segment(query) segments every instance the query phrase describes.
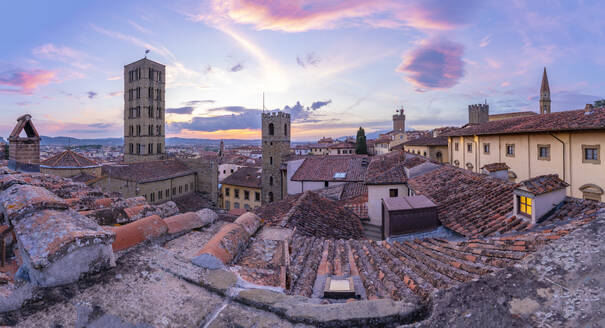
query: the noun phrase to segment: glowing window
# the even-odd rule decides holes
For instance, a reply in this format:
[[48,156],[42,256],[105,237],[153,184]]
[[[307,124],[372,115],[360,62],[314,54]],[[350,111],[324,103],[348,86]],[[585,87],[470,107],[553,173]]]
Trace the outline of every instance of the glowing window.
[[520,196],[519,199],[519,212],[522,213],[532,216],[532,199],[524,196]]

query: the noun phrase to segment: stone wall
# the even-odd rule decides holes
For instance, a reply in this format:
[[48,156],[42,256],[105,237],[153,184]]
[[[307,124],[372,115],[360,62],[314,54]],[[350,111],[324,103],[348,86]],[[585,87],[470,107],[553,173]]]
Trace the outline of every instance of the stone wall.
[[[291,127],[289,114],[278,112],[280,113],[266,113],[262,114],[262,176],[261,199],[262,203],[267,203],[271,201],[271,195],[273,195],[273,201],[282,200],[287,194],[287,184],[281,172],[281,165],[284,159],[290,152],[290,145]],[[273,126],[273,134],[271,134],[271,126]]]
[[9,139],[10,144],[9,147],[9,168],[19,171],[30,172],[39,172],[40,158],[40,137],[33,137],[31,138],[13,138]]
[[219,176],[218,165],[216,162],[202,159],[177,159],[182,163],[186,165],[189,169],[196,171],[196,191],[203,194],[208,195],[212,202],[217,203],[219,191],[218,188],[218,174]]

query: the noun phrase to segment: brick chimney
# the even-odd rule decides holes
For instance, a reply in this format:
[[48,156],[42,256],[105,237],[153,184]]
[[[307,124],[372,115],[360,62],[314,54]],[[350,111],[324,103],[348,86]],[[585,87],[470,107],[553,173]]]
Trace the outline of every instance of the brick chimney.
[[[13,130],[9,138],[9,167],[10,169],[22,172],[40,172],[40,137],[31,120],[31,115],[25,114],[17,119],[17,124]],[[26,136],[21,137],[20,134],[25,131]]]

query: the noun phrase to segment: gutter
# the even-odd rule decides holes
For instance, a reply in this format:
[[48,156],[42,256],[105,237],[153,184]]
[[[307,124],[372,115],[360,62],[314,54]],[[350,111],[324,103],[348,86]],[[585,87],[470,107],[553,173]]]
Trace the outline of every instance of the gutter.
[[[562,154],[563,172],[563,181],[566,181],[566,175],[565,156],[565,145],[563,141],[551,133],[549,133],[551,136],[560,142],[561,142],[562,146]],[[571,183],[570,184],[571,186]]]

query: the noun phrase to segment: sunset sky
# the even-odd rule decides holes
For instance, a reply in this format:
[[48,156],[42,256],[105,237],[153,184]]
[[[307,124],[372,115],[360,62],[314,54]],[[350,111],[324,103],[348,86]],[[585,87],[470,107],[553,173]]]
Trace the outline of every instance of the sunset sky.
[[391,116],[397,107],[404,106],[409,130],[466,124],[468,104],[488,102],[492,114],[514,111],[538,111],[538,95],[543,67],[548,67],[553,111],[582,108],[605,95],[605,2],[601,0],[474,1],[470,0],[313,0],[265,1],[259,0],[187,1],[62,1],[3,1],[0,5],[0,37],[0,136],[7,137],[20,114],[30,113],[41,135],[87,138],[121,137],[123,133],[123,66],[144,56],[145,48],[150,50],[149,58],[166,65],[167,136],[258,139],[263,91],[267,108],[285,110],[293,115],[293,140],[314,140],[322,136],[353,135],[360,125],[369,132],[391,128]]

